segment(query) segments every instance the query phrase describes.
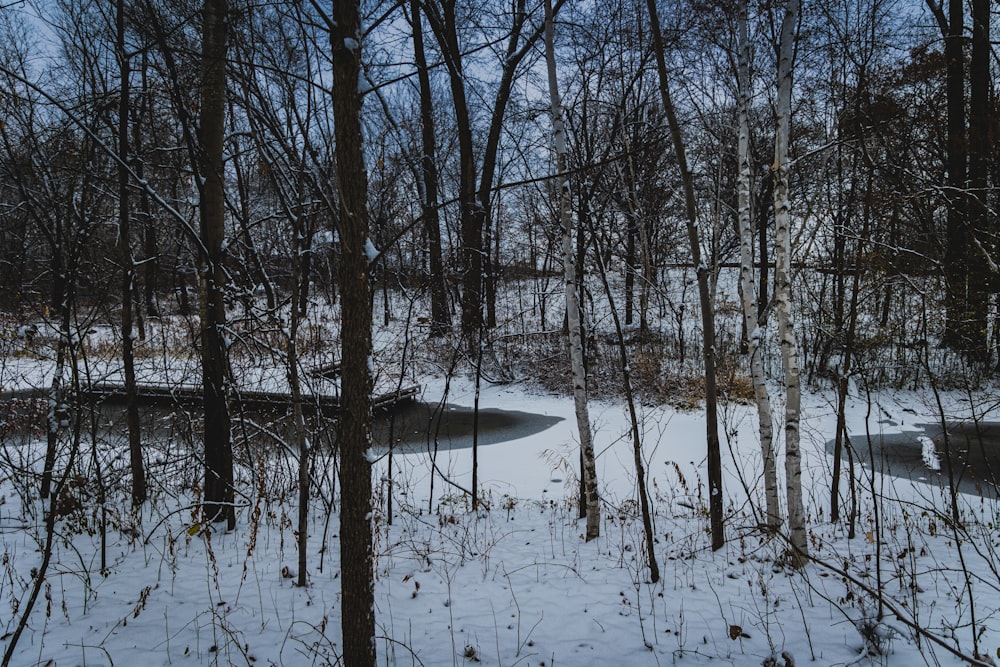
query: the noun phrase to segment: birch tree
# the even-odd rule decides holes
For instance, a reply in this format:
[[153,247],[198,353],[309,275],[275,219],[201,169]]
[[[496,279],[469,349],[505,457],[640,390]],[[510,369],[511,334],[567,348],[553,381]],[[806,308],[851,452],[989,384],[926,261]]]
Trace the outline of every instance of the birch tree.
[[750,366],[759,423],[759,433],[763,465],[766,519],[764,524],[769,531],[777,530],[781,523],[775,458],[773,448],[773,417],[769,392],[766,384],[761,351],[762,330],[765,315],[758,308],[758,299],[755,289],[753,271],[753,240],[751,212],[751,170],[749,150],[750,132],[748,119],[751,95],[750,64],[750,50],[747,0],[740,1],[738,23],[738,159],[739,165],[738,188],[738,220],[741,256],[740,269],[740,289],[747,338]]
[[791,244],[789,182],[789,141],[794,41],[799,8],[799,0],[788,0],[785,5],[779,44],[777,91],[774,173],[775,249],[775,301],[778,317],[779,337],[786,392],[785,417],[785,465],[789,531],[792,550],[790,561],[797,567],[804,565],[808,556],[808,547],[801,484],[800,411],[801,395],[798,350],[791,294]]
[[569,352],[571,364],[574,404],[579,434],[586,502],[586,536],[587,542],[600,536],[600,501],[596,476],[596,468],[589,413],[583,353],[581,313],[578,297],[578,281],[573,243],[573,227],[571,206],[570,185],[567,172],[567,142],[557,78],[554,48],[553,21],[551,0],[546,0],[545,7],[546,12],[545,47],[553,132],[553,139],[556,155],[557,184],[559,191],[559,208],[562,230],[562,250],[564,269],[566,309],[569,335]]

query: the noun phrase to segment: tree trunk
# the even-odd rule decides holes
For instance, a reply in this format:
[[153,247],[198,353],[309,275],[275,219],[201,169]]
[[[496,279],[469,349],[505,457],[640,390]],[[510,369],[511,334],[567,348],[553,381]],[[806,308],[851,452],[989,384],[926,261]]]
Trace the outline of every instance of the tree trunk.
[[771,288],[769,284],[769,251],[768,236],[769,222],[771,217],[770,212],[773,206],[773,174],[769,171],[763,175],[761,187],[757,194],[756,219],[757,238],[759,252],[758,303],[758,320],[765,321],[768,313],[768,307],[771,296]]
[[740,282],[746,338],[759,423],[759,430],[763,467],[766,518],[764,524],[770,532],[780,528],[781,520],[775,457],[773,447],[773,414],[764,372],[761,348],[763,320],[760,316],[753,277],[753,236],[751,214],[751,167],[749,153],[749,125],[748,116],[751,92],[749,65],[750,53],[747,0],[740,0],[739,21],[738,84],[739,88],[738,111],[738,157],[739,165],[738,188],[738,220],[741,253]]
[[58,313],[59,323],[55,364],[48,393],[46,454],[44,460],[39,497],[44,500],[50,498],[57,455],[59,429],[63,416],[68,408],[65,403],[65,388],[63,384],[68,351],[71,341],[70,331],[71,323],[70,303],[73,298],[71,283],[67,276],[61,257],[63,249],[58,242],[51,245],[52,254],[51,267],[53,278],[52,308],[54,313]]
[[627,220],[626,229],[627,238],[626,243],[624,294],[625,304],[625,324],[630,327],[634,322],[634,287],[636,271],[636,239],[635,220],[634,216],[629,215]]
[[461,49],[458,38],[455,11],[455,0],[442,0],[440,10],[428,11],[427,15],[435,34],[449,73],[449,81],[455,114],[459,153],[459,175],[460,241],[459,254],[461,266],[461,327],[463,336],[474,346],[478,330],[482,325],[482,296],[483,246],[482,231],[483,219],[478,215],[476,199],[476,160],[473,141],[472,122],[467,101]]
[[947,127],[946,159],[947,175],[947,210],[945,261],[946,291],[947,289],[945,344],[967,353],[972,348],[969,293],[969,272],[968,267],[969,249],[968,208],[966,199],[968,144],[966,132],[964,58],[963,50],[964,32],[964,0],[950,0],[947,18],[939,9],[935,14],[943,31],[946,68]]
[[[491,202],[503,121],[517,69],[541,34],[541,25],[520,42],[527,17],[524,0],[514,0],[512,26],[508,36],[501,77],[493,103],[485,147],[482,152],[482,164],[478,187],[475,182],[477,172],[471,121],[465,87],[461,47],[457,34],[455,0],[441,0],[439,5],[427,4],[427,17],[437,40],[447,67],[455,112],[459,147],[459,192],[461,253],[462,261],[461,328],[471,353],[475,354],[479,328],[483,326],[484,282],[493,279],[485,273],[494,270],[488,260],[490,249],[485,243],[489,237],[487,226],[491,224]],[[495,314],[494,304],[487,304],[487,311]],[[557,0],[556,9],[564,1]]]
[[774,171],[774,200],[776,241],[775,262],[776,304],[786,392],[785,422],[786,458],[785,463],[787,503],[791,546],[790,561],[796,568],[804,565],[808,556],[808,548],[801,482],[800,425],[800,380],[797,339],[794,328],[793,307],[791,297],[791,236],[789,206],[788,161],[794,41],[799,5],[798,0],[787,0],[782,24],[779,51],[777,108]]
[[121,316],[122,356],[125,388],[130,467],[132,476],[131,497],[132,507],[139,507],[146,499],[147,493],[141,447],[139,422],[138,399],[135,371],[133,337],[133,308],[136,274],[131,245],[131,216],[129,186],[129,172],[127,163],[130,159],[129,138],[130,98],[130,62],[126,52],[125,35],[124,0],[116,0],[116,55],[120,68],[119,125],[118,129],[119,151],[118,177],[119,185],[118,254],[122,272],[122,309]]
[[421,173],[423,177],[423,188],[421,206],[428,246],[431,307],[431,319],[430,334],[434,337],[445,335],[451,329],[451,318],[447,300],[447,289],[443,267],[440,222],[438,210],[438,174],[436,160],[436,135],[434,123],[432,93],[423,40],[422,19],[419,0],[410,0],[415,60],[420,94],[421,140],[422,144],[421,163]]
[[[486,142],[483,152],[482,168],[476,196],[477,205],[475,209],[482,246],[480,252],[484,259],[482,280],[485,293],[480,295],[480,301],[485,297],[486,324],[491,327],[496,326],[496,285],[499,269],[492,260],[490,242],[492,236],[499,240],[498,232],[493,232],[492,206],[493,186],[496,173],[500,143],[505,113],[511,94],[517,68],[534,43],[541,35],[542,26],[526,38],[526,45],[520,46],[520,40],[527,16],[526,9],[526,0],[513,0],[511,7],[513,15],[511,29],[508,37],[501,76],[494,100]],[[480,326],[482,323],[482,312],[480,312]]]
[[713,549],[720,549],[725,543],[723,516],[723,499],[721,453],[718,430],[716,370],[716,352],[714,310],[709,284],[710,270],[702,258],[697,208],[692,174],[689,168],[679,124],[670,94],[662,35],[655,0],[646,0],[647,9],[650,16],[653,45],[662,103],[667,116],[673,145],[677,156],[685,198],[686,224],[693,262],[696,269],[703,330],[703,357],[705,373],[705,392],[710,521]]
[[201,76],[201,104],[199,132],[200,146],[200,176],[202,180],[200,214],[200,230],[205,252],[202,279],[202,362],[205,418],[204,435],[205,462],[204,511],[207,521],[225,521],[231,529],[235,524],[231,430],[226,381],[227,360],[225,296],[226,280],[223,246],[225,235],[224,161],[223,156],[226,106],[226,61],[228,41],[228,0],[205,0]]
[[545,48],[550,99],[559,193],[559,207],[562,226],[562,249],[565,283],[565,294],[574,403],[580,442],[581,459],[586,501],[586,541],[597,538],[600,534],[600,502],[596,472],[595,456],[590,424],[582,342],[582,328],[578,294],[579,289],[573,245],[573,229],[570,184],[567,173],[567,145],[556,71],[551,0],[546,0],[546,13]]
[[843,447],[852,449],[846,423],[846,405],[853,360],[858,314],[858,306],[863,249],[861,240],[869,238],[869,228],[872,175],[869,171],[865,218],[861,238],[857,240],[854,258],[854,273],[852,279],[852,289],[848,314],[847,330],[845,336],[843,358],[838,374],[837,411],[837,424],[835,433],[834,464],[831,487],[831,522],[839,522],[840,515],[839,488]]
[[994,247],[989,241],[997,231],[990,223],[988,195],[991,154],[994,140],[990,97],[991,89],[990,63],[991,55],[990,32],[990,0],[972,0],[972,45],[970,65],[968,185],[969,189],[967,270],[969,275],[968,284],[968,351],[971,358],[987,364],[989,356],[989,346],[987,322],[991,291],[989,287],[992,279],[988,256]]
[[[148,192],[144,187],[140,194],[139,206],[143,225],[143,250],[144,258],[142,262],[143,273],[144,303],[147,317],[160,317],[160,310],[158,296],[159,255],[156,231],[152,218],[150,197]],[[149,122],[149,112],[153,105],[150,101],[148,78],[148,61],[147,56],[144,52],[141,59],[141,103],[138,110],[138,116],[133,128],[133,144],[132,149],[137,155],[141,155],[143,134],[142,123]],[[145,179],[145,159],[136,159],[135,172],[138,178]]]
[[362,142],[361,111],[362,99],[359,90],[361,28],[357,0],[334,0],[331,39],[334,78],[333,97],[338,185],[340,200],[342,351],[342,400],[338,438],[341,452],[341,540],[343,661],[352,667],[374,667],[376,663],[372,542],[371,465],[367,457],[371,442],[371,396],[372,312],[366,247],[370,245],[366,207],[367,185]]
[[[306,432],[303,411],[301,385],[299,377],[299,358],[297,350],[297,337],[300,321],[308,313],[302,312],[295,305],[295,298],[299,293],[305,279],[302,274],[301,261],[296,257],[292,257],[293,298],[291,303],[286,368],[292,406],[293,430],[296,449],[298,453],[298,479],[299,491],[297,525],[298,573],[296,585],[304,588],[307,584],[308,523],[310,488],[309,465],[309,443]],[[301,221],[296,221],[297,227]]]
[[[655,554],[655,541],[645,475],[645,468],[641,451],[642,433],[637,412],[635,395],[631,379],[631,373],[624,333],[612,290],[608,279],[607,266],[596,247],[600,276],[611,314],[617,340],[624,392],[629,413],[631,437],[633,446],[633,459],[637,477],[636,481],[644,530],[651,582],[656,583],[660,577],[659,569]],[[592,235],[592,242],[596,242],[596,238]]]

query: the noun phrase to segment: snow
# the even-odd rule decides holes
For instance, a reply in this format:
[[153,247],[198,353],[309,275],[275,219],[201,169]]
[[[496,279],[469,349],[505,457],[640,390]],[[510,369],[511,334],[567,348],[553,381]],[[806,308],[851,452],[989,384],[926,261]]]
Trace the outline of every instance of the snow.
[[[763,506],[755,406],[727,403],[720,406],[728,545],[713,553],[706,512],[705,418],[701,411],[639,404],[661,581],[650,583],[637,504],[628,411],[620,401],[590,401],[603,514],[601,538],[587,543],[573,503],[578,444],[572,397],[547,394],[526,384],[483,385],[480,406],[558,417],[545,431],[478,449],[484,507],[472,512],[467,498],[440,475],[468,489],[473,456],[469,448],[441,448],[436,459],[421,449],[395,452],[391,479],[386,456],[367,451],[377,485],[373,515],[379,665],[760,665],[774,655],[778,665],[967,664],[943,648],[916,636],[905,621],[915,621],[950,645],[971,655],[970,604],[975,604],[981,650],[993,654],[1000,645],[994,526],[1000,513],[996,500],[961,494],[957,502],[965,524],[960,534],[948,523],[950,497],[935,486],[860,469],[858,538],[827,520],[832,462],[825,445],[836,429],[834,390],[804,392],[801,413],[803,483],[812,553],[822,561],[795,572],[783,562],[784,541],[757,532],[755,508]],[[242,465],[237,528],[229,533],[204,527],[196,514],[200,468],[195,451],[178,442],[146,444],[154,498],[138,520],[127,512],[127,472],[110,485],[107,575],[101,575],[97,499],[85,498],[88,509],[58,521],[53,563],[11,664],[271,665],[336,664],[341,653],[339,522],[318,494],[310,508],[308,587],[295,587],[296,464],[294,452],[280,449],[256,460],[267,472],[258,480],[255,467]],[[40,467],[45,435],[6,432],[0,452],[0,649],[6,648],[35,579],[45,527],[33,484],[6,471]],[[850,396],[846,422],[850,433],[900,434],[937,419],[937,408],[928,397],[914,392],[876,391],[870,418],[866,397]],[[4,356],[0,376],[3,388],[46,387],[51,380],[52,359],[43,354]],[[418,377],[427,402],[471,406],[476,390],[473,379],[424,371]],[[193,383],[198,376],[197,359],[176,353],[167,359],[143,355],[137,368],[144,379]],[[235,357],[233,378],[249,387],[281,389],[285,373]],[[399,380],[385,364],[394,332],[379,328],[372,363],[386,387]],[[948,419],[990,418],[958,392],[942,394]],[[899,612],[878,617],[873,591],[880,587]],[[91,359],[95,376],[118,378],[115,363]],[[317,477],[335,469],[317,439]],[[961,547],[975,585],[970,597],[957,556]],[[113,337],[112,329],[99,327],[86,339],[97,344]],[[918,439],[925,463],[934,446],[928,435]],[[119,456],[125,451],[111,438],[98,444]],[[391,492],[395,506],[390,527],[384,502]],[[179,417],[166,415],[156,423],[164,430]]]
[[922,447],[922,459],[926,467],[932,471],[941,471],[941,464],[936,449],[936,445],[932,439],[924,435],[919,435],[917,438]]
[[370,238],[366,238],[364,247],[364,251],[369,263],[376,261],[379,255],[379,251],[373,243]]
[[369,92],[373,89],[371,84],[368,80],[363,71],[359,71],[358,76],[357,89],[359,95],[363,95]]
[[[564,420],[536,436],[480,449],[480,468],[489,511],[471,512],[465,500],[446,489],[428,514],[429,466],[425,454],[397,454],[397,479],[409,480],[399,494],[394,526],[386,527],[384,514],[376,515],[376,602],[379,636],[378,651],[391,664],[410,664],[411,649],[423,664],[514,664],[651,665],[683,659],[685,664],[759,664],[777,648],[802,663],[847,664],[867,648],[859,627],[866,619],[862,592],[816,565],[799,574],[780,565],[780,545],[742,530],[749,522],[734,475],[755,473],[747,467],[753,445],[745,409],[735,410],[741,436],[726,468],[730,542],[720,553],[711,553],[697,490],[705,473],[697,443],[704,427],[700,413],[647,409],[644,418],[656,510],[656,529],[663,580],[651,585],[643,561],[641,524],[634,512],[627,419],[621,406],[597,402],[594,409],[605,512],[601,539],[587,544],[568,498],[572,496],[571,470],[574,455],[572,399],[534,394],[521,387],[484,388],[482,404],[558,415]],[[182,497],[171,511],[147,512],[136,536],[116,529],[109,533],[110,572],[106,578],[93,571],[99,539],[84,534],[56,547],[56,565],[48,577],[52,602],[39,605],[14,662],[150,664],[301,664],[302,660],[334,661],[340,646],[338,540],[331,530],[323,571],[318,566],[323,517],[314,509],[310,538],[310,587],[297,589],[281,571],[297,562],[290,520],[296,510],[288,498],[255,520],[246,507],[233,533],[208,532],[193,522]],[[885,530],[886,547],[894,552],[914,539],[916,572],[894,569],[892,577],[900,585],[919,576],[927,595],[920,608],[958,622],[945,582],[946,536],[906,535],[898,527]],[[38,565],[33,535],[40,519],[5,483],[0,527],[4,550],[21,586],[3,595],[21,597],[29,569]],[[874,544],[864,539],[849,544],[835,527],[814,519],[811,529],[824,557],[870,576]],[[891,665],[921,658],[911,634],[883,623],[873,626],[874,636],[891,639]],[[461,482],[471,473],[469,450],[442,451],[439,465]],[[820,396],[813,396],[808,417],[818,430],[833,421]],[[822,455],[804,444],[805,468],[814,481],[825,473]],[[448,400],[466,403],[474,388],[459,381]],[[426,399],[434,400],[444,387],[433,382]],[[961,664],[938,649],[940,664]],[[914,483],[893,481],[899,492]],[[731,639],[733,625],[742,633]]]

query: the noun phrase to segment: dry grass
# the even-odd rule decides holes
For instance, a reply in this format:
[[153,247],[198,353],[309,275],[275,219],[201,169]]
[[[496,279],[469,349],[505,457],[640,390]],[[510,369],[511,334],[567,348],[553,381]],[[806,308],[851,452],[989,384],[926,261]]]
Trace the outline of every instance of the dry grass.
[[[705,397],[705,383],[703,371],[692,363],[681,363],[672,357],[660,346],[638,345],[629,348],[629,361],[633,391],[641,401],[668,405],[681,410],[696,410],[703,405]],[[565,394],[571,391],[571,370],[564,340],[553,340],[525,351],[520,366],[531,369],[530,377],[548,390],[557,393]],[[620,357],[617,345],[604,341],[591,341],[588,375],[588,391],[592,397],[611,400],[621,398],[623,391]],[[754,401],[754,392],[751,380],[739,367],[742,363],[738,358],[726,357],[720,360],[718,375],[718,393],[720,401],[747,403]]]

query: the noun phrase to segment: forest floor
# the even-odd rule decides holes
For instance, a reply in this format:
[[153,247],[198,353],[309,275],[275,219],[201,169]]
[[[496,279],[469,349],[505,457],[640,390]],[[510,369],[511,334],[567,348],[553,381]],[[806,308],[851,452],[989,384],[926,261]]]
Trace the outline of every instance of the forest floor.
[[[394,455],[393,524],[385,516],[385,484],[376,521],[376,591],[380,665],[569,665],[758,664],[784,653],[797,664],[966,664],[945,647],[971,654],[974,632],[982,654],[994,654],[1000,644],[996,501],[960,494],[961,528],[949,523],[950,501],[941,487],[860,470],[858,537],[847,540],[844,524],[827,521],[830,462],[825,443],[835,424],[830,397],[813,393],[806,400],[804,454],[811,551],[820,561],[797,571],[784,565],[782,539],[762,537],[745,488],[756,489],[759,475],[753,413],[746,405],[727,405],[727,546],[712,553],[704,507],[704,422],[700,412],[646,406],[642,411],[661,580],[651,584],[634,492],[631,448],[623,406],[598,402],[593,408],[603,502],[602,536],[587,544],[572,500],[575,454],[572,400],[514,385],[484,387],[479,405],[561,418],[546,429],[519,439],[481,446],[478,458],[486,508],[472,512],[467,497],[437,478],[432,504],[429,454],[420,451]],[[206,531],[192,518],[195,495],[181,484],[162,486],[138,524],[116,498],[107,535],[105,574],[99,567],[100,540],[93,511],[63,521],[45,586],[12,662],[19,665],[183,664],[336,665],[340,642],[337,518],[313,507],[308,588],[295,588],[294,492],[250,491],[234,532]],[[9,638],[39,558],[40,510],[8,474],[0,480],[0,534],[3,556],[4,641]],[[877,395],[869,426],[875,433],[900,432],[937,416],[914,394]],[[469,485],[472,448],[458,447],[439,451],[437,467],[458,484]],[[472,383],[452,380],[448,402],[471,406]],[[857,400],[850,410],[851,432],[863,432],[867,400]],[[444,379],[427,378],[425,401],[442,399]],[[909,627],[910,620],[945,643],[941,647]],[[28,460],[36,442],[18,445],[17,461]],[[378,461],[376,479],[386,480],[387,457]],[[886,597],[881,619],[877,589]]]
[[[652,583],[638,509],[628,412],[622,400],[605,396],[591,404],[602,502],[601,538],[586,543],[575,499],[578,452],[572,397],[546,392],[538,379],[481,385],[482,434],[476,454],[483,505],[473,512],[469,497],[473,455],[467,424],[476,393],[473,378],[425,363],[405,378],[423,386],[422,401],[446,414],[436,450],[426,428],[403,420],[392,425],[392,439],[404,444],[389,459],[385,420],[377,430],[375,541],[377,650],[382,665],[741,665],[963,665],[977,650],[986,665],[1000,654],[1000,509],[995,494],[948,493],[939,423],[980,426],[999,416],[985,392],[920,392],[851,390],[846,419],[859,462],[855,470],[856,536],[849,540],[846,520],[830,522],[831,439],[836,427],[834,391],[814,388],[803,398],[803,475],[812,561],[799,571],[786,565],[784,539],[758,531],[763,496],[755,407],[734,401],[721,406],[727,546],[712,552],[705,499],[706,461],[704,411],[647,400],[639,405],[661,579]],[[237,441],[239,507],[235,531],[210,530],[198,522],[200,468],[196,419],[180,410],[147,412],[144,423],[151,499],[138,517],[128,512],[128,469],[120,419],[101,411],[77,444],[81,469],[91,476],[100,460],[107,496],[98,497],[92,478],[71,479],[64,492],[50,566],[11,665],[338,665],[341,650],[339,542],[334,458],[325,441],[315,441],[306,588],[293,587],[296,567],[296,457],[283,445],[281,431]],[[45,444],[43,420],[17,417],[8,400],[0,459],[0,645],[5,650],[22,615],[41,560],[45,534],[36,476]],[[43,387],[51,357],[11,355],[3,360],[3,388]],[[841,487],[842,515],[847,516],[852,497],[846,460]],[[910,466],[898,476],[879,473],[885,462]],[[985,481],[986,449],[969,471]],[[965,451],[976,447],[955,436],[948,446]],[[234,432],[266,428],[245,418]],[[402,375],[397,371],[379,379],[389,386]],[[160,372],[147,358],[149,379]]]

